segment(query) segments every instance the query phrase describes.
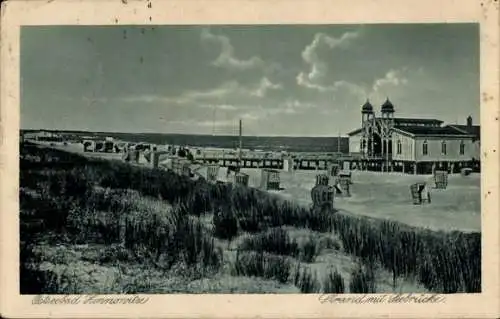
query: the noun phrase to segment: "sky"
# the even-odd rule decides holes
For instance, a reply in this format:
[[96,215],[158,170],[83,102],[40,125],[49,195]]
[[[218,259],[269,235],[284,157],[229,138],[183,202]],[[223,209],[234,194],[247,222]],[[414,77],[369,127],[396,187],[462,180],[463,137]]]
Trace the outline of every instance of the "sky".
[[216,134],[225,135],[237,134],[238,120],[243,119],[243,135],[288,136],[331,136],[344,135],[360,126],[361,106],[369,99],[378,115],[382,104],[388,97],[395,106],[395,117],[437,118],[448,123],[465,123],[465,118],[471,114],[475,122],[479,122],[479,28],[477,24],[388,24],[384,25],[270,25],[128,26],[31,26],[21,28],[21,129],[36,129],[85,130],[115,132]]

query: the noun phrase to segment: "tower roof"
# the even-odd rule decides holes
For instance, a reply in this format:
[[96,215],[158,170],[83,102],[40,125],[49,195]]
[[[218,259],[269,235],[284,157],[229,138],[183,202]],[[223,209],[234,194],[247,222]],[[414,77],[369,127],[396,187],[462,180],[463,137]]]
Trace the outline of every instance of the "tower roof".
[[382,104],[381,108],[381,112],[384,113],[395,113],[394,106],[389,100],[389,98],[387,98],[385,102]]
[[362,113],[373,113],[373,107],[371,103],[370,103],[368,99],[367,100],[363,106],[362,107]]

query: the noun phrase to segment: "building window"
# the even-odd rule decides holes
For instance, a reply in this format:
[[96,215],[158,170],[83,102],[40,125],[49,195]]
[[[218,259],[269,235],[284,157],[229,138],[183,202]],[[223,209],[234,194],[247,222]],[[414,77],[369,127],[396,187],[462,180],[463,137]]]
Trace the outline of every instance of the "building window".
[[398,140],[397,143],[397,154],[401,154],[402,152],[402,145],[400,140]]
[[446,155],[447,153],[447,147],[446,142],[443,141],[441,145],[441,151],[442,155]]
[[464,155],[465,153],[465,145],[463,141],[461,141],[460,144],[460,151],[459,149],[460,155]]
[[422,147],[422,151],[423,155],[427,155],[428,153],[428,145],[427,141],[424,141]]

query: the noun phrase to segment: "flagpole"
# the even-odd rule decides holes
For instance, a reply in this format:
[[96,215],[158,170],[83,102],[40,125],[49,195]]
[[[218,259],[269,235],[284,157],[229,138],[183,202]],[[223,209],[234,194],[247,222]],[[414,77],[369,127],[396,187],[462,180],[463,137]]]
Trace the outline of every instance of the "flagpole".
[[212,135],[215,136],[215,127],[216,111],[216,106],[214,103],[213,116],[213,120]]
[[[338,131],[337,144],[337,158],[342,158],[342,155],[340,150],[341,136],[340,131]],[[342,160],[342,166],[344,166],[344,162]],[[343,170],[343,167],[342,168]]]
[[242,165],[242,121],[243,120],[239,119],[239,158],[238,165],[241,169]]

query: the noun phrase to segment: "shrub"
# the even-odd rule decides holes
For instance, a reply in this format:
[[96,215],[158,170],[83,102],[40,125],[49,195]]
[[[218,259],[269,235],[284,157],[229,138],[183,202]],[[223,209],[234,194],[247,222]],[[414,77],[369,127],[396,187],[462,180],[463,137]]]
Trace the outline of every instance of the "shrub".
[[330,271],[326,277],[325,277],[323,285],[323,292],[326,293],[344,293],[345,291],[345,285],[344,280],[340,274],[335,270],[334,272]]
[[239,226],[242,230],[250,233],[254,233],[266,230],[267,228],[264,217],[258,210],[256,207],[252,206],[247,209],[239,212],[238,217]]
[[383,267],[392,272],[394,284],[398,276],[414,276],[430,291],[443,293],[464,292],[481,292],[481,233],[466,234],[461,232],[455,232],[449,233],[432,231],[405,226],[396,222],[353,217],[336,214],[332,218],[334,229],[341,239],[345,251],[361,258],[365,263],[370,264],[379,261]]
[[[123,247],[115,245],[113,245],[105,248],[104,250],[100,251],[97,259],[100,263],[116,263],[117,261],[128,262],[132,260],[134,260],[133,259],[129,251]],[[97,260],[90,259],[88,260],[94,262]]]
[[186,213],[185,208],[177,204],[167,216],[161,216],[154,212],[145,212],[139,215],[138,214],[131,216],[125,220],[124,246],[135,253],[136,257],[140,259],[145,258],[157,262],[163,260],[161,267],[167,269],[177,262],[182,262],[189,266],[200,265],[205,268],[212,270],[216,270],[222,265],[222,252],[215,246],[214,241],[205,231],[202,225],[197,221],[192,221]]
[[217,269],[221,266],[222,255],[221,251],[215,246],[214,239],[207,236],[204,232],[203,225],[199,222],[184,218],[178,218],[178,223],[175,230],[174,239],[177,244],[177,250],[179,251],[181,259],[188,265],[193,266],[191,265],[201,264],[205,267],[213,269]]
[[262,234],[251,236],[253,237],[246,238],[239,248],[243,250],[252,250],[260,252],[264,251],[267,252],[282,255],[297,256],[299,253],[298,245],[295,240],[291,240],[286,230],[278,228],[279,229],[273,229],[269,232]]
[[238,249],[236,256],[236,260],[231,271],[233,276],[253,276],[277,280],[278,282],[285,283],[288,281],[291,266],[289,261],[285,257],[279,256],[267,255],[262,252],[241,252]]
[[231,208],[223,208],[213,215],[214,232],[214,236],[223,239],[231,240],[237,235],[238,231],[238,223],[236,218],[230,209]]
[[59,282],[58,277],[55,273],[47,270],[42,270],[35,267],[30,267],[24,264],[22,264],[20,268],[20,294],[51,294],[60,293],[61,289],[61,286]]
[[42,180],[44,178],[42,174],[40,173],[41,172],[24,169],[20,169],[20,178],[19,183],[20,187],[25,187],[33,189],[36,189],[38,185],[38,181]]
[[351,280],[349,285],[350,293],[376,293],[375,278],[372,268],[368,267],[363,267],[361,266],[354,269],[351,274]]
[[57,293],[62,289],[59,281],[57,275],[49,271],[39,269],[40,257],[34,254],[34,245],[23,241],[20,244],[20,271],[19,275],[20,281],[20,294],[36,294]]
[[316,272],[312,272],[310,268],[306,267],[302,268],[301,269],[300,264],[297,268],[294,280],[294,284],[299,288],[302,293],[316,293],[320,292],[320,285],[317,278]]
[[300,247],[300,254],[299,256],[301,261],[309,263],[314,262],[315,258],[319,254],[319,250],[317,245],[316,240],[314,237],[310,236]]
[[84,170],[75,168],[70,171],[64,174],[64,196],[69,199],[76,200],[82,198],[87,198],[89,194],[92,190],[93,186],[92,182],[87,179]]
[[187,201],[188,212],[193,215],[200,216],[208,212],[212,211],[212,206],[210,201],[209,192],[206,186],[200,182],[196,182],[198,183],[194,185],[194,189],[190,192],[189,197]]
[[316,243],[316,239],[311,236],[307,241],[300,245],[299,245],[295,239],[291,239],[288,233],[285,229],[275,228],[267,232],[249,237],[247,238],[240,244],[239,249],[244,250],[253,250],[259,252],[268,252],[270,253],[298,258],[302,261],[307,262],[313,262],[319,251]]

